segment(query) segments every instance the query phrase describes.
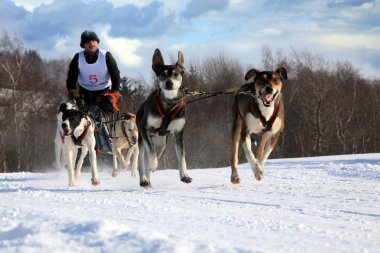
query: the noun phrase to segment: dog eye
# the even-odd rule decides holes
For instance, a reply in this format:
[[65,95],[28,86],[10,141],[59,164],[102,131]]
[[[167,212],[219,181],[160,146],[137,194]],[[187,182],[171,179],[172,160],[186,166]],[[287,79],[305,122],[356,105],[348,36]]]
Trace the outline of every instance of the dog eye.
[[162,72],[160,75],[160,78],[165,79],[167,76],[166,72]]
[[176,72],[174,72],[173,76],[176,77],[178,77],[179,74]]
[[131,132],[132,132],[132,129],[127,129]]
[[262,80],[257,80],[257,83],[260,85],[266,85],[267,82],[266,81],[261,79]]

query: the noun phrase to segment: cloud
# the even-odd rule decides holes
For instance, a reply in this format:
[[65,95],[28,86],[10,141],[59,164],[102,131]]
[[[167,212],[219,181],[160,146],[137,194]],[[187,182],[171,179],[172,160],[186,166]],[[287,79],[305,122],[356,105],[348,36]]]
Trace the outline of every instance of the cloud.
[[187,4],[186,7],[185,11],[183,13],[183,17],[186,18],[191,18],[203,15],[204,14],[214,10],[221,10],[227,7],[229,2],[228,0],[193,0]]
[[3,27],[4,28],[15,28],[11,30],[20,30],[24,29],[25,24],[24,20],[28,18],[28,13],[24,8],[17,6],[13,3],[9,1],[1,1],[0,4],[0,17],[1,23],[0,23]]
[[58,54],[56,55],[61,55],[68,51],[70,43],[70,39],[69,36],[58,36],[54,39],[54,43],[53,50]]
[[17,26],[22,38],[31,43],[44,42],[43,48],[51,47],[55,42],[57,36],[70,36],[77,34],[86,29],[91,29],[96,31],[97,26],[111,25],[109,32],[110,35],[118,37],[135,38],[150,38],[162,35],[169,26],[174,18],[174,13],[167,13],[163,15],[163,4],[157,1],[153,1],[145,6],[140,7],[130,4],[123,5],[119,7],[114,7],[112,3],[104,0],[98,0],[94,3],[74,0],[66,1],[56,0],[48,4],[43,4],[34,7],[33,11],[29,12],[13,3],[6,1],[2,1],[0,5],[0,17],[10,24],[9,27]]
[[374,2],[375,1],[361,0],[328,0],[327,3],[327,7],[337,7],[341,8],[344,7],[361,6],[362,5],[370,2]]
[[274,28],[265,28],[260,30],[259,29],[259,33],[260,33],[264,35],[281,35],[282,33],[283,32],[278,29]]
[[28,49],[37,49],[44,58],[72,57],[79,49],[80,35],[86,29],[94,30],[100,37],[101,47],[112,52],[120,65],[121,71],[126,70],[130,76],[138,72],[151,71],[150,62],[154,49],[158,47],[163,53],[175,56],[178,50],[182,50],[187,58],[202,58],[224,52],[241,60],[243,64],[255,64],[260,61],[260,49],[264,46],[286,50],[293,48],[306,48],[335,60],[343,59],[366,67],[367,70],[379,68],[380,50],[379,31],[380,1],[338,0],[313,0],[309,1],[299,0],[259,0],[255,1],[243,0],[186,0],[182,1],[170,0],[40,0],[33,1],[20,0],[1,0],[0,5],[0,27],[16,33]]
[[341,49],[344,48],[347,50],[351,50],[360,48],[364,49],[373,50],[380,50],[380,36],[377,34],[370,35],[368,34],[331,34],[320,37],[320,41],[328,46],[336,47]]
[[140,66],[143,60],[136,52],[137,48],[139,48],[142,44],[141,40],[135,39],[128,39],[121,37],[112,37],[108,34],[110,29],[110,25],[100,29],[100,36],[102,39],[102,43],[101,47],[108,48],[115,58],[120,65],[126,68]]
[[133,0],[106,0],[111,3],[116,7],[125,6],[123,5],[132,4],[141,7],[146,5],[154,1],[152,0],[137,0],[139,1]]
[[42,4],[49,4],[53,2],[55,0],[32,0],[34,1],[28,0],[16,0],[14,1],[16,5],[21,7],[21,6],[30,12],[31,12],[35,9],[34,8]]
[[110,32],[111,34],[116,36],[135,37],[143,38],[160,36],[172,25],[172,21],[174,18],[174,13],[164,14],[164,8],[163,3],[154,1],[143,7],[139,7],[132,5],[125,5],[118,8],[114,8],[112,15],[104,13],[104,15],[110,16],[106,19],[112,24],[112,29]]

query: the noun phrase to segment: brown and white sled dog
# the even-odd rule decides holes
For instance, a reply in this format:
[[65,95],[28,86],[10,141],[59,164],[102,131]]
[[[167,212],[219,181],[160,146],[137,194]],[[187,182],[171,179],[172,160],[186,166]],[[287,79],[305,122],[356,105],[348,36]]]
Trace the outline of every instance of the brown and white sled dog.
[[[57,127],[55,139],[55,166],[60,169],[65,169],[65,165],[67,169],[67,166],[66,155],[62,153],[63,149],[63,145],[64,137],[63,133],[61,129],[63,120],[62,118],[64,114],[71,110],[78,110],[78,108],[75,102],[67,101],[61,103],[58,109],[57,118]],[[75,171],[80,171],[85,157],[88,153],[83,150],[79,159],[78,160]],[[77,158],[77,153],[79,148],[81,148],[80,146],[76,146],[78,147],[74,150],[73,156]]]
[[185,70],[184,63],[184,59],[182,53],[178,51],[178,60],[176,64],[170,65],[165,65],[160,50],[156,49],[152,58],[152,68],[157,77],[158,85],[157,89],[146,99],[137,112],[137,124],[139,132],[139,138],[138,142],[139,148],[139,159],[138,166],[140,181],[140,186],[145,187],[150,186],[150,171],[155,171],[158,165],[158,160],[163,154],[165,150],[167,139],[169,134],[174,134],[175,140],[175,148],[179,164],[179,174],[181,182],[190,183],[193,179],[188,176],[186,163],[183,137],[185,121],[185,93],[182,84],[182,76]]
[[[137,174],[137,169],[139,149],[137,144],[138,136],[138,131],[136,123],[136,116],[130,113],[121,116],[121,120],[116,121],[111,128],[111,135],[113,139],[112,145],[113,161],[114,170],[113,171],[112,176],[116,177],[118,174],[118,159],[122,164],[124,169],[127,169],[130,164],[130,159],[133,154],[133,159],[131,167],[131,176],[135,177]],[[122,151],[124,149],[128,149],[126,157],[123,156]]]
[[91,181],[93,185],[97,185],[100,183],[98,177],[96,156],[95,145],[96,143],[94,133],[95,127],[94,123],[89,116],[82,112],[74,109],[67,111],[63,113],[62,118],[62,123],[59,127],[60,132],[63,133],[62,137],[63,149],[63,153],[66,157],[68,168],[69,186],[75,186],[75,179],[79,177],[81,167],[77,167],[74,178],[74,168],[76,157],[76,151],[79,147],[82,148],[82,154],[87,154],[87,151],[90,156],[90,160],[92,171],[92,176]]
[[[245,156],[251,167],[256,179],[261,180],[263,176],[263,168],[269,156],[276,144],[284,127],[284,110],[281,92],[282,88],[282,80],[287,79],[287,72],[285,68],[281,67],[275,71],[261,71],[254,69],[249,70],[246,74],[245,79],[248,80],[254,76],[254,82],[247,86],[249,90],[245,93],[238,94],[235,96],[232,136],[232,147],[233,153],[231,161],[231,167],[232,171],[230,181],[235,184],[240,183],[240,178],[237,171],[238,161],[238,151],[239,143],[242,143]],[[261,140],[257,150],[256,158],[251,149],[251,134],[261,135]]]

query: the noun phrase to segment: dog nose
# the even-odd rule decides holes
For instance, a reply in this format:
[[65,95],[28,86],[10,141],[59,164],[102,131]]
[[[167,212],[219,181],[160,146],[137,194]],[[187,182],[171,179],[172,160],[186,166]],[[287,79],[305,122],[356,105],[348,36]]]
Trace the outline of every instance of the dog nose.
[[66,129],[68,127],[67,124],[68,123],[62,123],[62,129]]
[[173,82],[171,80],[167,80],[166,83],[166,88],[169,89],[173,88]]
[[270,86],[266,86],[265,88],[265,92],[271,94],[273,92],[273,88]]

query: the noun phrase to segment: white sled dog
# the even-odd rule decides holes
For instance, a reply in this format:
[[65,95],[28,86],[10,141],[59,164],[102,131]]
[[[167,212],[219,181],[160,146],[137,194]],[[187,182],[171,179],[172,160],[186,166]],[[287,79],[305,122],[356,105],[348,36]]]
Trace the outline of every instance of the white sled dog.
[[[138,137],[138,132],[136,122],[136,115],[128,113],[121,116],[121,120],[116,121],[111,128],[111,135],[113,139],[112,145],[113,161],[114,170],[113,171],[112,176],[116,177],[118,174],[118,161],[120,161],[124,169],[127,169],[130,164],[131,157],[133,154],[133,159],[131,167],[131,176],[135,177],[137,175],[137,171],[138,157],[139,151],[137,143]],[[122,151],[124,149],[128,149],[126,157],[123,156]]]
[[76,151],[78,148],[82,148],[82,154],[86,155],[88,151],[89,152],[92,171],[92,176],[91,181],[94,186],[100,184],[98,177],[96,156],[95,145],[96,143],[94,133],[95,128],[95,124],[88,115],[75,109],[72,109],[62,113],[62,123],[59,127],[59,130],[62,134],[62,138],[63,154],[65,155],[68,167],[69,186],[75,186],[75,179],[79,177],[81,172],[81,166],[78,166],[75,171],[75,178],[74,175],[74,168],[76,156]]
[[[276,144],[284,127],[284,109],[281,92],[282,88],[282,80],[287,79],[287,72],[285,68],[281,67],[275,71],[261,71],[254,69],[249,70],[246,74],[245,79],[248,80],[252,77],[255,77],[253,83],[248,83],[242,87],[246,93],[236,94],[233,112],[232,149],[233,151],[231,162],[231,182],[235,184],[240,183],[240,178],[237,171],[238,161],[238,151],[239,143],[242,142],[243,147],[246,158],[249,162],[256,179],[261,180],[263,176],[263,168],[269,156]],[[251,149],[251,133],[261,136],[261,141],[258,147],[256,158]]]

